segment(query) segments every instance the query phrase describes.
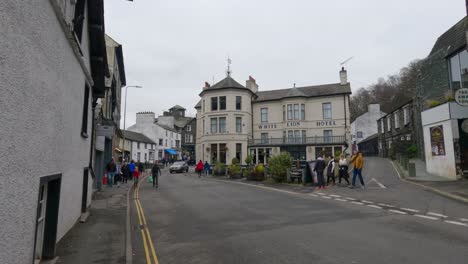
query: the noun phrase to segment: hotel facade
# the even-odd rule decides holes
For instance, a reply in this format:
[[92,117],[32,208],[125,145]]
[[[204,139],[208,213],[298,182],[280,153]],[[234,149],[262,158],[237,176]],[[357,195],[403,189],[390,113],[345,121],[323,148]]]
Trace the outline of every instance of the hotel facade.
[[350,126],[349,97],[351,93],[350,84],[347,80],[347,73],[343,68],[340,72],[340,82],[336,83],[276,90],[260,91],[255,79],[249,76],[245,86],[241,85],[228,74],[226,78],[211,86],[207,83],[200,94],[201,99],[195,107],[197,111],[196,158],[213,163],[219,161],[226,164],[231,164],[231,160],[236,156],[243,165],[248,154],[253,156],[254,163],[268,164],[268,159],[272,156],[284,151],[290,153],[294,160],[305,161],[315,160],[321,153],[328,156],[339,152],[350,152]]

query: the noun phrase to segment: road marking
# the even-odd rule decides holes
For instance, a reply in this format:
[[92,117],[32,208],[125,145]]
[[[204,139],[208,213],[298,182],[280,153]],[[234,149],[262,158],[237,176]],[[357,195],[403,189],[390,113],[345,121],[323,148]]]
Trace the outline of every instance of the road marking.
[[448,216],[442,214],[431,212],[429,212],[426,214],[439,217],[443,218],[447,218]]
[[468,222],[468,219],[464,218],[462,218],[459,220],[466,222]]
[[400,208],[400,209],[411,212],[417,213],[420,211],[418,210],[417,210],[409,208]]
[[377,203],[380,205],[386,207],[395,207],[395,206],[387,204],[381,203]]
[[367,184],[366,182],[366,186],[370,184],[371,182],[375,182],[379,187],[384,189],[387,187],[385,186],[374,178],[372,178]]
[[334,194],[330,195],[330,196],[338,198],[342,196],[338,195],[332,195]]
[[326,195],[323,193],[317,192],[319,193],[316,194],[321,195]]
[[439,218],[435,217],[433,217],[425,215],[415,214],[414,216],[418,217],[423,218],[434,220],[439,220]]
[[361,201],[361,202],[366,203],[372,204],[373,202],[372,201],[362,200]]
[[382,207],[374,205],[369,204],[366,206],[371,207],[378,209],[384,209]]
[[320,196],[323,198],[330,199],[333,197],[323,195],[324,196]]
[[468,224],[456,221],[445,220],[444,222],[457,225],[464,226],[468,226]]
[[312,194],[308,194],[311,196],[316,197],[320,197],[318,195]]
[[345,202],[347,202],[347,200],[338,198],[333,199],[335,200]]
[[364,203],[353,201],[350,203],[361,205],[365,204]]
[[140,226],[141,226],[145,227],[141,229],[142,238],[144,246],[146,259],[147,260],[147,264],[150,264],[153,263],[151,262],[150,251],[153,258],[155,264],[159,264],[155,249],[152,240],[147,224],[146,218],[141,203],[139,199],[139,189],[142,181],[143,183],[145,178],[143,178],[138,184],[134,192],[135,202],[136,207],[138,215]]
[[357,200],[356,199],[349,197],[343,197],[346,199],[353,201]]
[[388,211],[400,214],[407,215],[407,213],[402,211],[391,209]]

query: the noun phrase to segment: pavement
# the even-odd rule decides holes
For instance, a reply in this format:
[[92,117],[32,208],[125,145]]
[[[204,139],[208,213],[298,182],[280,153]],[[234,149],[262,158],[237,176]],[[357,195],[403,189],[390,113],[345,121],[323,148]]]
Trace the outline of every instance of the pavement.
[[[134,250],[133,263],[330,263],[466,263],[468,255],[468,205],[439,195],[400,180],[391,163],[383,159],[367,160],[364,175],[367,185],[365,190],[334,186],[320,192],[310,187],[227,180],[209,177],[200,179],[193,174],[168,174],[165,170],[160,178],[160,188],[155,189],[145,182],[139,187],[138,198],[141,210],[132,204],[132,242]],[[150,236],[156,258],[152,258],[147,241]],[[140,225],[138,221],[138,211],[146,216],[145,224]],[[148,231],[149,236],[144,235],[143,229]]]
[[71,264],[96,263],[96,264],[119,263],[125,263],[126,259],[125,248],[125,227],[126,223],[127,193],[134,182],[130,181],[126,184],[120,185],[120,187],[115,186],[112,188],[104,187],[103,191],[94,193],[92,202],[89,210],[90,214],[85,223],[78,223],[62,238],[57,247],[58,263]]
[[408,177],[408,173],[398,163],[393,161],[392,163],[397,171],[400,178],[402,180],[417,186],[421,187],[438,194],[448,198],[463,202],[468,203],[468,179],[464,178],[460,180],[454,180],[438,176],[432,175],[426,172],[424,163],[420,161],[416,161],[416,177]]

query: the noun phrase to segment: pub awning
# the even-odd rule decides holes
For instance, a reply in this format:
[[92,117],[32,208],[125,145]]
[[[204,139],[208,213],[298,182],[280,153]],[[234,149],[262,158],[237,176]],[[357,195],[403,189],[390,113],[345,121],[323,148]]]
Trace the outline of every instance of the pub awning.
[[173,149],[165,149],[165,151],[171,155],[177,155],[177,151]]

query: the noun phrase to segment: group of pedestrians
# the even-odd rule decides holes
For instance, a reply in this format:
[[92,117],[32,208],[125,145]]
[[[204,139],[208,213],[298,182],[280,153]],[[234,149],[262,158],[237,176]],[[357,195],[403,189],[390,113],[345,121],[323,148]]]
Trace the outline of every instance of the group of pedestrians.
[[195,168],[195,169],[198,174],[199,179],[204,173],[204,176],[208,176],[209,172],[211,168],[211,165],[207,162],[209,161],[205,161],[205,163],[201,162],[203,161],[201,160],[200,159]]
[[106,166],[107,183],[108,187],[112,187],[120,182],[122,184],[127,182],[133,179],[135,186],[137,183],[142,171],[144,170],[142,163],[136,165],[132,159],[128,164],[125,160],[120,167],[115,161],[113,157],[110,162]]
[[[346,156],[342,154],[339,159],[331,155],[327,163],[325,161],[323,157],[318,157],[313,170],[317,176],[317,190],[325,189],[331,182],[334,186],[336,183],[336,178],[338,178],[338,184],[342,185],[341,184],[343,178],[347,183],[349,188],[355,188],[356,177],[359,177],[361,188],[365,188],[364,181],[362,175],[362,170],[364,163],[363,157],[361,152],[355,151],[353,155],[349,161]],[[349,172],[348,174],[350,164],[354,165],[353,166],[353,173],[352,184],[350,184],[349,179]],[[324,173],[326,172],[327,179],[325,183]]]

